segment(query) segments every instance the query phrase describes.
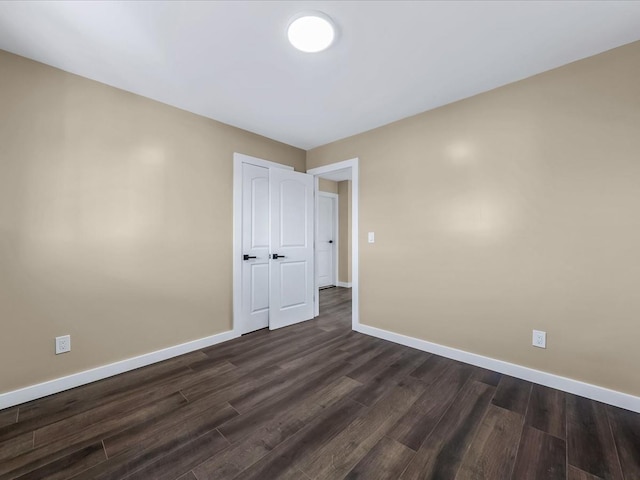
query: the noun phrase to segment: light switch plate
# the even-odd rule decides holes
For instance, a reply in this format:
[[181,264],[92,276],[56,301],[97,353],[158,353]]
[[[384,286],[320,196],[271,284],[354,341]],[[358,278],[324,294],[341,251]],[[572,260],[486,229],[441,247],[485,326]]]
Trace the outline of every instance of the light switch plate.
[[375,243],[375,233],[373,232],[368,232],[368,243]]

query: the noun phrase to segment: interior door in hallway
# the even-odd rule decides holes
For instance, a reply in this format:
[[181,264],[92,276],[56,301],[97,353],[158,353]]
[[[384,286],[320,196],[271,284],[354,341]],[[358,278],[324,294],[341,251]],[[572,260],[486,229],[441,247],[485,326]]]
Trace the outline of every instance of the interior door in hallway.
[[269,169],[245,163],[242,168],[243,174],[242,199],[242,250],[243,254],[242,271],[242,297],[241,332],[246,333],[267,327],[269,323],[269,248],[270,240],[269,217]]
[[270,169],[270,215],[271,245],[269,305],[269,329],[276,329],[313,318],[314,270],[313,229],[314,207],[314,181],[313,176],[293,171],[281,169]]
[[338,212],[337,205],[337,195],[323,192],[319,192],[318,203],[318,230],[316,250],[316,265],[318,280],[318,287],[322,288],[327,286],[336,285],[337,278],[336,277],[337,216]]

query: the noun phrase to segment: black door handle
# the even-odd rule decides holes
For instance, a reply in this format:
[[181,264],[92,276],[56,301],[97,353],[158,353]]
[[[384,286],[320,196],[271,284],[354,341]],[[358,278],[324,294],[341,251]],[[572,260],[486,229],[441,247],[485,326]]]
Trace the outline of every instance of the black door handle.
[[328,243],[332,244],[333,242],[333,240],[329,240]]
[[244,254],[243,256],[243,260],[255,259],[258,257],[254,256],[249,256],[248,254]]
[[272,254],[271,258],[274,259],[283,258],[287,258],[283,255],[275,254]]

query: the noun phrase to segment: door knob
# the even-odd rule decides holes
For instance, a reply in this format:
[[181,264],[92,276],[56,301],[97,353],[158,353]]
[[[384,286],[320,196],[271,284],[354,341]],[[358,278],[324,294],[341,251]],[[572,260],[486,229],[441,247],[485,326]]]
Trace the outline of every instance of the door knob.
[[258,257],[254,256],[249,256],[248,254],[244,254],[243,256],[243,260],[255,259]]
[[332,244],[333,242],[333,240],[329,240],[328,243]]
[[286,258],[284,255],[274,254],[272,254],[271,258],[273,259]]

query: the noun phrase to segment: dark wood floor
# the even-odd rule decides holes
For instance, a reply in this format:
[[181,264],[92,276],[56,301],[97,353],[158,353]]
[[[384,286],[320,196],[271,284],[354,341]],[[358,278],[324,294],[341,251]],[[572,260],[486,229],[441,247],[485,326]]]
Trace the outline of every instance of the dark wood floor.
[[234,479],[459,479],[560,479],[577,480],[640,479],[640,415],[350,331],[350,289],[335,288],[322,291],[321,315],[318,319],[274,332],[260,331],[236,340],[0,412],[0,479]]

